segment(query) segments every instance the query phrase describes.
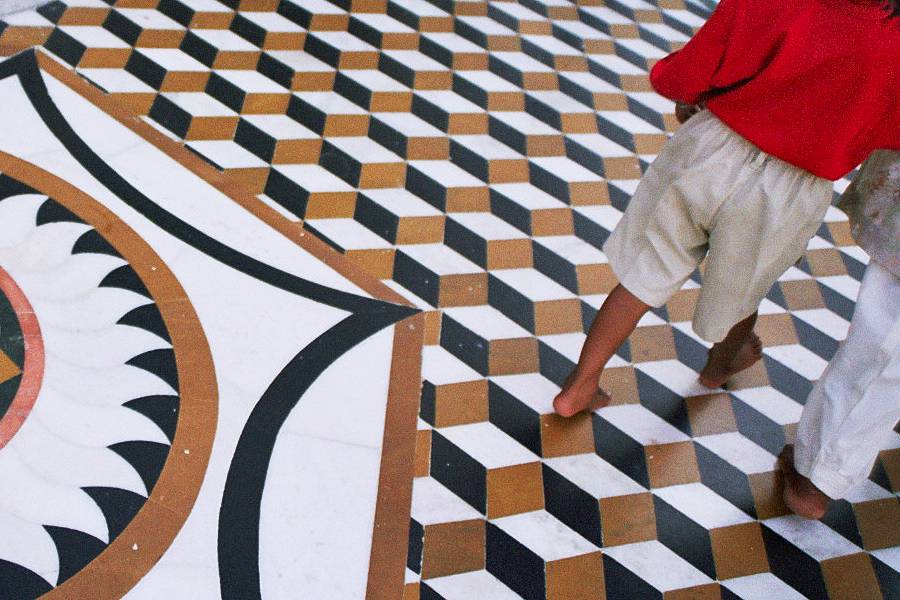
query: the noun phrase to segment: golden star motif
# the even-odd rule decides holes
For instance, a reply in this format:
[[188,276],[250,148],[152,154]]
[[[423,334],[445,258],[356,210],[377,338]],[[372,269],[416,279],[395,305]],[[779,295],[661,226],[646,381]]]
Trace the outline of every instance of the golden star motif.
[[9,380],[21,374],[21,370],[6,353],[0,350],[0,384],[4,383]]

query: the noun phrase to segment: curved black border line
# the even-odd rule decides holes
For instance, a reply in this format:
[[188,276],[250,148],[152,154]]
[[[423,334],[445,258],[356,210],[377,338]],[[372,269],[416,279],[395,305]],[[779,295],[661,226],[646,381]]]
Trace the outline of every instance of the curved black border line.
[[354,313],[390,313],[395,321],[417,313],[416,309],[342,291],[290,274],[240,252],[226,245],[165,210],[134,187],[100,158],[72,128],[51,98],[44,82],[37,59],[36,50],[30,49],[0,63],[0,79],[17,75],[25,92],[37,112],[47,127],[79,164],[119,198],[163,230],[212,258],[258,280],[292,293],[329,306]]
[[316,379],[339,358],[356,345],[393,322],[384,316],[351,315],[318,337],[293,358],[278,375],[254,408],[246,423],[233,456],[227,477],[219,516],[218,541],[220,588],[223,600],[261,600],[259,561],[261,502],[270,460],[280,429],[304,394]]
[[118,197],[160,228],[210,257],[262,282],[329,306],[351,312],[349,316],[321,335],[299,352],[275,379],[254,408],[243,429],[228,472],[220,511],[218,544],[220,583],[223,600],[252,600],[261,597],[259,566],[259,528],[261,501],[271,455],[281,427],[310,385],[332,364],[354,346],[380,330],[416,313],[417,309],[343,292],[290,274],[248,256],[216,240],[165,210],[132,186],[92,151],[70,126],[51,98],[42,77],[35,50],[30,49],[0,63],[0,79],[16,75],[40,118],[78,163]]

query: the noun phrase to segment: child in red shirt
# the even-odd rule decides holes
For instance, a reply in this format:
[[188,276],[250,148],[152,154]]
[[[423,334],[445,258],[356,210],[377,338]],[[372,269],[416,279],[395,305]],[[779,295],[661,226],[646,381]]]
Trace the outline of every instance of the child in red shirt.
[[758,306],[774,282],[800,257],[821,223],[832,197],[832,181],[845,175],[877,148],[900,149],[900,0],[723,0],[706,24],[683,49],[658,62],[650,77],[655,90],[676,102],[682,126],[652,163],[604,250],[620,282],[605,301],[590,329],[578,363],[553,403],[563,417],[605,406],[611,398],[598,387],[604,366],[651,306],[661,306],[680,288],[704,258],[707,262],[693,325],[697,334],[714,344],[699,380],[708,387],[717,388],[761,358],[761,344],[754,332]]

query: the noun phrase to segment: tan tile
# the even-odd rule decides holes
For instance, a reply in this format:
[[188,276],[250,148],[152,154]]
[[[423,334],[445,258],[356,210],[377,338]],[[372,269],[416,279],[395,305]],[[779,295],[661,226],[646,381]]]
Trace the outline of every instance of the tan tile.
[[879,455],[879,459],[889,481],[891,487],[891,491],[895,493],[900,492],[900,448],[882,451]]
[[[83,68],[124,68],[130,57],[132,52],[132,48],[87,48],[78,63],[78,67]],[[184,91],[203,91],[203,88],[190,87],[192,88]],[[205,77],[202,85],[205,85]],[[166,80],[170,79],[167,75]]]
[[356,191],[350,192],[318,192],[310,194],[307,203],[304,215],[304,219],[341,218],[352,218],[355,212],[356,202]]
[[525,182],[529,180],[529,163],[527,159],[496,159],[489,161],[488,172],[488,178],[490,184],[517,182]]
[[444,235],[445,218],[443,214],[438,216],[404,217],[399,220],[396,236],[396,244],[443,243]]
[[764,361],[760,360],[749,368],[732,377],[727,383],[727,387],[729,391],[735,391],[743,389],[762,387],[767,387],[770,383]]
[[771,471],[760,473],[750,474],[748,477],[758,520],[786,515],[790,512],[785,505],[783,499],[783,479],[780,471]]
[[674,294],[666,304],[667,313],[671,322],[683,322],[692,321],[697,303],[700,293],[700,289],[689,289],[687,290],[680,290]]
[[276,142],[272,160],[272,164],[318,164],[321,154],[322,138],[315,138],[313,139],[289,139],[279,140]]
[[531,232],[534,237],[543,236],[570,235],[574,233],[574,224],[572,210],[567,208],[541,209],[531,211]]
[[416,431],[416,438],[414,474],[415,477],[427,477],[430,473],[432,429]]
[[591,415],[582,413],[570,418],[564,418],[554,414],[542,415],[540,419],[541,431],[542,457],[547,458],[592,453],[595,449],[592,421]]
[[608,368],[603,371],[600,380],[600,387],[612,396],[612,405],[629,404],[636,404],[640,402],[634,367],[626,366],[627,367]]
[[533,248],[530,237],[504,240],[488,240],[486,262],[488,270],[518,268],[529,268],[533,266]]
[[579,295],[604,294],[608,294],[618,285],[618,281],[609,264],[605,263],[576,265],[576,277]]
[[490,212],[490,206],[489,189],[486,185],[482,187],[455,187],[447,190],[446,205],[446,213],[463,212]]
[[[634,142],[635,152],[640,155],[645,154],[658,154],[668,139],[667,134],[653,134],[634,134]],[[645,78],[641,78],[643,88],[649,88],[649,82],[644,83]],[[650,89],[642,89],[637,91],[651,91]]]
[[489,470],[487,474],[487,515],[489,519],[543,509],[544,505],[541,462],[535,462]]
[[451,113],[448,119],[448,135],[476,135],[487,134],[488,130],[488,117],[487,113]]
[[806,257],[809,264],[812,275],[816,277],[846,275],[847,270],[845,265],[838,250],[831,248],[810,250]]
[[286,32],[270,31],[265,34],[262,46],[263,50],[294,50],[304,47],[306,36],[306,32]]
[[367,136],[369,127],[369,114],[332,114],[327,116],[323,130],[322,137],[328,137]]
[[580,133],[598,133],[598,125],[594,113],[566,113],[561,115],[561,129],[563,133],[575,134]]
[[693,442],[685,441],[666,444],[648,445],[644,448],[651,487],[655,488],[688,483],[699,482],[700,476]]
[[900,501],[895,497],[854,504],[853,506],[859,530],[863,540],[863,547],[867,550],[873,550],[886,548],[894,546],[900,546]]
[[219,117],[214,117],[194,116],[191,120],[189,128],[185,136],[185,140],[232,140],[239,120],[239,116]]
[[760,315],[757,320],[755,331],[760,338],[764,347],[795,344],[799,343],[792,316],[789,314],[784,313],[780,314]]
[[270,171],[269,167],[250,167],[246,168],[233,168],[225,169],[224,172],[232,179],[241,183],[255,195],[262,194],[264,191],[266,182]]
[[535,324],[535,332],[537,336],[578,332],[582,332],[582,317],[580,300],[576,298],[569,299],[534,302]]
[[721,589],[719,583],[711,583],[702,585],[668,591],[663,594],[663,600],[721,600]]
[[825,308],[826,306],[817,282],[814,280],[794,280],[779,283],[788,308],[792,310],[799,310]]
[[650,492],[630,495],[604,498],[599,499],[599,508],[601,516],[602,538],[604,546],[614,546],[652,540],[656,539],[656,524],[653,498]]
[[405,183],[406,165],[404,162],[391,162],[389,163],[364,163],[361,167],[360,179],[358,187],[362,189],[383,188],[403,188]]
[[828,594],[829,600],[876,600],[882,598],[880,587],[870,560],[866,553],[858,553],[852,555],[844,556],[822,561],[821,566]]
[[412,91],[404,92],[380,92],[376,91],[371,93],[369,110],[372,112],[402,112],[406,113],[411,111],[412,101]]
[[610,205],[610,201],[608,187],[605,181],[600,182],[594,181],[592,182],[569,182],[568,186],[569,198],[569,203],[574,206]]
[[440,278],[439,297],[439,307],[466,306],[474,306],[487,304],[487,273],[475,273],[473,274],[465,274],[445,275]]
[[387,279],[392,276],[395,253],[395,249],[372,249],[348,250],[344,255],[361,266],[372,275],[379,279]]
[[425,526],[424,546],[421,577],[427,579],[480,570],[485,567],[485,520],[472,520],[431,525]]
[[406,156],[408,160],[445,160],[449,159],[449,137],[444,136],[436,137],[417,137],[408,139],[406,147]]
[[539,367],[537,338],[523,338],[491,341],[489,352],[489,375],[521,374],[537,372]]
[[563,135],[535,135],[529,136],[526,142],[526,154],[533,157],[550,156],[563,156],[565,153],[565,147]]
[[274,93],[248,93],[245,98],[243,103],[241,112],[245,114],[282,114],[286,112],[291,97],[290,94]]
[[130,93],[113,93],[109,96],[114,99],[131,114],[141,116],[148,115],[151,107],[156,97],[156,93],[152,92],[144,93],[140,92]]
[[546,563],[546,600],[605,600],[605,581],[601,554],[599,551]]
[[827,224],[829,230],[836,246],[854,246],[856,243],[851,233],[850,223],[844,220],[843,222],[835,222]]
[[[165,76],[160,86],[160,92],[204,92],[211,73],[207,71],[169,71]],[[233,139],[233,132],[225,138],[220,139]],[[83,67],[88,66],[84,64],[79,65]],[[102,66],[100,65],[90,65],[93,66]],[[83,58],[82,63],[86,60]]]
[[737,431],[737,425],[730,396],[725,392],[686,398],[685,403],[691,427],[692,436],[704,436]]
[[474,381],[462,382],[438,386],[435,391],[435,427],[448,427],[456,425],[488,421],[488,383],[486,378]]
[[677,355],[673,332],[671,326],[665,325],[638,327],[629,338],[631,350],[632,362],[636,363],[652,361],[677,359]]
[[759,522],[751,522],[710,530],[712,549],[716,567],[716,575],[720,580],[762,573],[770,569]]
[[67,7],[57,23],[58,26],[69,25],[92,26],[102,26],[111,11],[109,7],[103,8],[99,7],[77,6]]

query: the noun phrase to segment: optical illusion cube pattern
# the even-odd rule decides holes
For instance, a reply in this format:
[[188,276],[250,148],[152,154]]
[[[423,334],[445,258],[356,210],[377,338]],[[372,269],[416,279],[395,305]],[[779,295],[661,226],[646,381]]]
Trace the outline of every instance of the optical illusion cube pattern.
[[900,598],[900,434],[889,439],[869,480],[833,506],[822,522],[804,522],[786,513],[775,456],[793,436],[805,398],[847,330],[867,256],[854,245],[845,216],[831,208],[806,257],[779,280],[762,306],[758,332],[765,345],[765,359],[718,392],[695,383],[707,349],[689,327],[700,277],[646,317],[606,370],[602,382],[615,398],[611,407],[563,421],[549,404],[575,362],[591,319],[616,282],[601,248],[629,201],[643,171],[676,127],[673,104],[653,93],[646,76],[654,62],[685,44],[714,8],[700,0],[459,0],[65,0],[0,21],[0,50],[4,55],[39,44],[139,117],[183,144],[289,219],[318,236],[428,312],[404,600],[513,599],[837,599]]

